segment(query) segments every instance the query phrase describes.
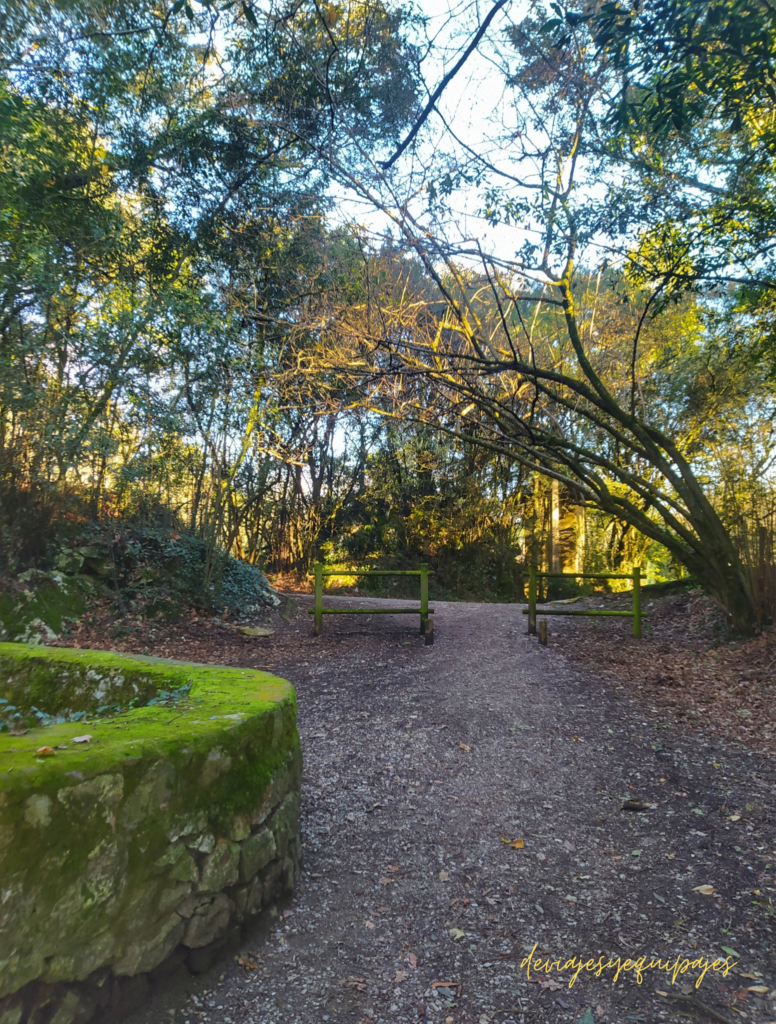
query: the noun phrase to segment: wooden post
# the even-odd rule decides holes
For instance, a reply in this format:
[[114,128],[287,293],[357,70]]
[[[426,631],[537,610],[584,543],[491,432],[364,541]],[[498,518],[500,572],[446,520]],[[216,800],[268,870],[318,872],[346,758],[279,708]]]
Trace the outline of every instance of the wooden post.
[[420,570],[420,633],[424,636],[426,629],[426,624],[429,618],[428,611],[428,605],[429,601],[428,594],[428,568],[427,563],[421,563]]
[[425,629],[425,646],[434,645],[434,623],[433,619],[430,615],[426,620]]
[[535,635],[537,631],[536,624],[537,581],[536,571],[536,566],[532,564],[529,568],[528,618],[528,635]]
[[641,596],[640,592],[641,578],[641,566],[633,566],[633,594],[632,598],[633,622],[633,638],[641,639]]
[[545,646],[547,645],[547,620],[543,619],[539,624],[539,643]]
[[317,561],[314,566],[315,582],[314,627],[314,635],[319,637],[322,633],[322,613],[323,591],[323,564]]

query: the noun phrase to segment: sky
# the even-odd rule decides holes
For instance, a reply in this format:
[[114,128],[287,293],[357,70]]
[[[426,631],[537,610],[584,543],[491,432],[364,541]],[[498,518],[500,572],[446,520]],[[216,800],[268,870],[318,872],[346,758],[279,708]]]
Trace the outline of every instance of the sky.
[[[509,94],[505,93],[503,74],[494,64],[493,42],[503,36],[503,29],[526,16],[528,4],[523,0],[512,0],[494,19],[479,46],[445,90],[437,105],[439,115],[433,111],[425,126],[421,143],[416,147],[419,161],[434,170],[434,154],[452,144],[445,122],[463,143],[479,151],[487,151],[486,139],[489,125],[494,117],[508,116]],[[473,37],[491,5],[474,0],[420,0],[416,7],[427,20],[426,34],[434,43],[433,52],[423,61],[422,72],[429,92],[433,90],[452,66]],[[524,227],[505,225],[491,226],[479,213],[482,201],[476,189],[470,188],[456,193],[451,202],[454,227],[462,238],[476,238],[484,249],[511,258],[527,237]],[[379,238],[390,224],[383,215],[339,189],[334,191],[337,201],[335,219],[355,220]],[[401,158],[400,168],[409,167],[413,157],[408,153]]]

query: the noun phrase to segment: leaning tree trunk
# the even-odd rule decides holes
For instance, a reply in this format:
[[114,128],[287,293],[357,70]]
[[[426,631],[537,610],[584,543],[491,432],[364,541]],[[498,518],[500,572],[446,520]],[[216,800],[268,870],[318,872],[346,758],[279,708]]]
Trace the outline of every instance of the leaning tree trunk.
[[731,540],[728,536],[726,544],[720,544],[718,538],[702,538],[697,551],[676,551],[677,556],[708,592],[719,608],[725,612],[733,629],[745,636],[751,636],[761,628],[761,611],[755,599],[751,569],[743,563]]

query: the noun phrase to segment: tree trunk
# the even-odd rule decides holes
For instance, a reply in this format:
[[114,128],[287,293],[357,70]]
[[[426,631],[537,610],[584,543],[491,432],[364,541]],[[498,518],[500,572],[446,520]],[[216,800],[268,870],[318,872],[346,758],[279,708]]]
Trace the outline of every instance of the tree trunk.
[[561,545],[560,522],[561,511],[560,506],[560,486],[557,479],[552,479],[550,495],[550,564],[552,572],[562,572]]

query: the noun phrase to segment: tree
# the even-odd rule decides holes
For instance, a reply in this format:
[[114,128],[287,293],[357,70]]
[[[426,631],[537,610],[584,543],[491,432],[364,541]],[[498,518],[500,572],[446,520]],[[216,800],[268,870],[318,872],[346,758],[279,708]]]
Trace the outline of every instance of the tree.
[[[28,528],[36,507],[48,524],[72,497],[98,513],[110,492],[110,507],[127,510],[138,493],[151,504],[150,491],[182,506],[169,481],[190,475],[190,520],[221,543],[236,544],[247,516],[260,505],[276,474],[267,471],[267,458],[276,466],[306,457],[295,442],[317,430],[289,427],[278,383],[287,369],[288,337],[299,310],[312,307],[326,277],[325,224],[328,167],[301,134],[300,127],[319,145],[333,145],[331,104],[349,116],[363,138],[397,139],[414,105],[413,59],[403,40],[404,14],[376,2],[354,5],[280,5],[258,12],[249,4],[219,10],[205,5],[87,2],[31,2],[4,6],[4,42],[0,65],[0,484],[5,558],[35,536],[39,558],[49,533]],[[236,492],[254,481],[244,502]],[[192,458],[192,438],[203,458]]]
[[[741,632],[750,633],[761,620],[751,575],[698,474],[697,448],[665,408],[666,388],[658,370],[666,350],[665,332],[676,325],[676,303],[687,288],[668,289],[668,281],[680,279],[684,247],[670,233],[649,232],[649,195],[613,206],[623,196],[621,142],[606,120],[619,88],[617,70],[593,38],[584,17],[568,27],[565,45],[554,45],[551,19],[538,6],[536,15],[508,28],[505,45],[493,44],[491,59],[501,60],[506,88],[513,98],[508,123],[494,126],[481,152],[465,144],[445,158],[438,150],[429,164],[425,194],[435,205],[430,216],[418,206],[418,177],[354,174],[344,161],[334,166],[343,181],[392,220],[413,260],[402,254],[397,260],[397,276],[415,277],[420,264],[429,284],[422,292],[399,286],[368,310],[349,334],[372,340],[375,364],[366,386],[387,397],[392,388],[404,414],[440,419],[446,429],[562,482],[589,502],[662,544],[702,582]],[[460,182],[480,184],[484,213],[494,224],[507,219],[524,226],[522,249],[513,259],[449,240],[444,234],[444,199]],[[695,336],[705,331],[703,316],[719,305],[736,274],[708,274],[717,291],[698,301]],[[605,338],[594,330],[603,306],[615,307],[627,302],[628,313]],[[432,383],[438,400],[431,411],[413,395],[414,380]],[[724,225],[717,225],[718,267],[732,262]],[[649,247],[667,274],[646,272]]]

